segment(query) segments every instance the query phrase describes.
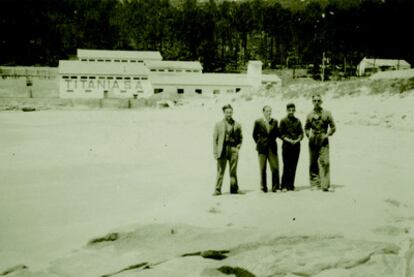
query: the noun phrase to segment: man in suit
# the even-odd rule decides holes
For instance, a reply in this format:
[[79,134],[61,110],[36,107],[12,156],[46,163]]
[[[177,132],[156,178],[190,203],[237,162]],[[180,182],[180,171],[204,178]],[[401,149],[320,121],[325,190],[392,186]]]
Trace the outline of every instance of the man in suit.
[[214,157],[217,161],[217,176],[215,190],[213,194],[215,196],[221,194],[221,190],[222,184],[227,162],[229,162],[230,170],[229,169],[230,177],[230,193],[234,194],[238,193],[237,167],[238,155],[242,142],[242,132],[241,125],[232,118],[233,112],[231,105],[226,105],[222,107],[224,118],[221,122],[216,123],[213,136],[213,149]]
[[272,110],[270,106],[266,106],[262,108],[264,117],[256,120],[254,124],[253,133],[253,138],[256,143],[256,149],[258,152],[259,164],[261,180],[261,189],[263,192],[267,192],[267,182],[266,177],[267,161],[269,161],[270,168],[272,172],[272,191],[275,192],[280,189],[279,176],[279,169],[277,151],[277,144],[276,140],[279,135],[278,128],[278,123],[276,119],[271,118],[271,114]]
[[309,140],[310,167],[309,168],[311,189],[321,189],[324,191],[330,191],[330,175],[329,152],[329,142],[328,137],[334,135],[336,128],[331,112],[322,108],[322,99],[320,95],[313,95],[312,100],[314,107],[313,111],[308,114],[305,125],[305,133]]
[[283,168],[282,183],[281,183],[283,189],[294,191],[294,185],[296,170],[300,152],[300,142],[303,138],[303,131],[301,123],[299,119],[294,116],[295,110],[295,104],[289,103],[287,106],[287,116],[280,121],[279,132],[280,130],[280,137],[283,141],[282,150]]

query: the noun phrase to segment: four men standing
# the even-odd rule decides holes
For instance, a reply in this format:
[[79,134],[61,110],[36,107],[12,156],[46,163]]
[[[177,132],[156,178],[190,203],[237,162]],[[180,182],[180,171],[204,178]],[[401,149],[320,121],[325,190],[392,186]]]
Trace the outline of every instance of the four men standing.
[[[266,168],[268,160],[272,173],[272,192],[294,190],[295,175],[300,152],[300,143],[303,138],[303,131],[301,121],[294,116],[296,106],[290,102],[287,106],[287,116],[282,119],[279,127],[277,120],[271,117],[272,110],[270,106],[263,106],[263,117],[254,121],[253,136],[258,154],[260,173],[260,187],[263,192],[267,192]],[[305,133],[309,140],[309,148],[310,162],[309,171],[311,189],[319,188],[325,191],[330,191],[329,154],[329,144],[328,137],[334,134],[336,127],[331,113],[321,107],[322,100],[320,95],[315,95],[311,98],[315,109],[307,116],[305,127]],[[230,105],[223,106],[224,119],[215,125],[213,140],[213,146],[214,156],[217,161],[217,177],[214,195],[220,195],[227,161],[230,165],[230,193],[238,193],[237,171],[238,153],[242,143],[242,132],[241,125],[232,119],[233,109]],[[279,180],[279,170],[277,144],[277,137],[283,141],[282,149],[283,167],[283,172],[281,186]]]

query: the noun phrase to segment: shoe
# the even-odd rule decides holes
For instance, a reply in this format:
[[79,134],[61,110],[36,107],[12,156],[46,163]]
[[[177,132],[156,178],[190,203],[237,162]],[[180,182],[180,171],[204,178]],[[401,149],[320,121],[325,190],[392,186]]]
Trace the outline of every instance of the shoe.
[[220,191],[216,191],[211,195],[213,196],[217,196],[221,195],[221,192]]
[[325,192],[334,192],[334,190],[330,188],[323,188],[322,190]]
[[284,192],[284,193],[288,191],[285,187],[284,189],[283,187],[282,192]]
[[263,193],[267,193],[268,191],[268,189],[266,188],[261,188],[261,190]]
[[238,194],[238,190],[232,190],[231,189],[230,194]]

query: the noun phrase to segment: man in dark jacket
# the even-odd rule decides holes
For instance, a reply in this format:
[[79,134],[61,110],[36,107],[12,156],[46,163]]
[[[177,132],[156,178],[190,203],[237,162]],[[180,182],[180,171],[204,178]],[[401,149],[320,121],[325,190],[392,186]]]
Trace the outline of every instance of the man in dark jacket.
[[300,142],[303,138],[303,131],[301,123],[299,119],[294,116],[295,110],[295,106],[292,102],[287,105],[287,116],[281,120],[279,128],[280,133],[280,137],[283,141],[282,150],[283,167],[282,184],[282,189],[294,190],[294,185],[296,170],[300,152]]
[[226,105],[222,108],[224,115],[224,119],[215,124],[213,139],[213,151],[214,157],[217,161],[217,176],[215,188],[213,195],[216,196],[221,194],[221,189],[227,162],[229,162],[230,171],[230,193],[234,194],[238,193],[237,167],[238,159],[238,155],[242,142],[242,132],[241,125],[232,118],[233,109],[230,105]]
[[254,124],[253,133],[253,138],[256,143],[256,149],[258,152],[259,164],[261,180],[261,189],[263,192],[267,192],[267,182],[266,177],[267,161],[269,161],[270,168],[272,172],[272,191],[275,192],[280,189],[279,176],[279,169],[277,151],[277,144],[276,140],[279,135],[278,128],[278,123],[276,119],[271,118],[271,114],[272,110],[270,106],[266,106],[262,108],[264,117],[256,120]]

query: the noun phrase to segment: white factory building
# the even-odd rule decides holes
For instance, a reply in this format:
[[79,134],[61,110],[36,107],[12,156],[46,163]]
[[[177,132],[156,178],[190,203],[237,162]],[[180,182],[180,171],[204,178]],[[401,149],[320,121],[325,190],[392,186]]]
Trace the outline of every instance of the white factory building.
[[258,61],[249,61],[247,70],[245,74],[213,73],[203,73],[203,67],[199,61],[163,61],[160,53],[153,51],[128,51],[106,50],[90,50],[78,49],[77,60],[60,60],[59,65],[59,93],[61,98],[137,98],[148,97],[155,94],[205,95],[212,94],[235,93],[242,91],[256,91],[264,86],[279,89],[281,85],[281,79],[276,75],[262,75],[262,63]]

